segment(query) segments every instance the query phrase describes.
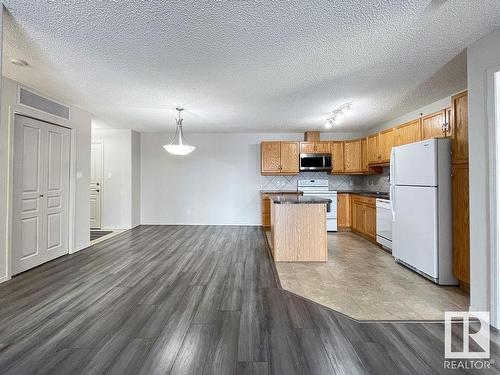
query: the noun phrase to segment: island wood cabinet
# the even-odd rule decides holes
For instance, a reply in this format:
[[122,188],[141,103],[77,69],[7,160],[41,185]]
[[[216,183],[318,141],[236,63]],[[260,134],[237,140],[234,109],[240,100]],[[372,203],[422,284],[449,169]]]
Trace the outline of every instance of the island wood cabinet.
[[332,157],[332,173],[343,173],[344,171],[344,142],[342,141],[332,141],[330,144],[331,151]]
[[274,141],[272,142],[266,141],[261,143],[261,175],[293,175],[299,173],[299,142],[282,142]]
[[302,195],[302,193],[289,191],[280,191],[272,192],[270,191],[268,192],[261,193],[261,215],[262,226],[266,229],[270,228],[271,224],[271,202],[270,197],[274,195],[274,196],[285,195]]
[[351,197],[351,230],[356,233],[368,239],[373,242],[376,242],[376,198],[368,197],[352,194]]
[[395,132],[395,146],[399,146],[416,142],[421,141],[422,137],[421,120],[417,119],[401,125],[396,128]]
[[315,142],[300,142],[300,153],[312,154],[317,153],[330,153],[331,151],[330,146],[330,142],[328,141],[319,141]]

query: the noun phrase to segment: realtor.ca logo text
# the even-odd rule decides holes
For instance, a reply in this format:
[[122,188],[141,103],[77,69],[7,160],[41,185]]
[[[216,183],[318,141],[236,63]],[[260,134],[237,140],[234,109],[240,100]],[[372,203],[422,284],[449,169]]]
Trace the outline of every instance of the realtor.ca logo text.
[[445,312],[445,359],[443,363],[445,369],[469,369],[480,370],[492,368],[493,360],[490,360],[490,317],[489,312],[455,312]]

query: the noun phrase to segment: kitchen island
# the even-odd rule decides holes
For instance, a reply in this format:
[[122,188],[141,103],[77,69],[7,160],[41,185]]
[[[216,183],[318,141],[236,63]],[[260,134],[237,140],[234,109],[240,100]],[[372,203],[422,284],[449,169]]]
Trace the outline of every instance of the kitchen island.
[[277,262],[325,262],[328,260],[326,214],[326,205],[332,202],[330,199],[306,196],[287,196],[284,195],[271,197],[271,243],[273,259]]

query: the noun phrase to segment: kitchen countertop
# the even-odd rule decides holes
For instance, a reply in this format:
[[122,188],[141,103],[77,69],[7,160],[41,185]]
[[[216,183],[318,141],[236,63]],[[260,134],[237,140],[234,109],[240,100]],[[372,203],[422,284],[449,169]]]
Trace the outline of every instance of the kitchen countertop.
[[297,194],[302,195],[303,193],[302,191],[292,190],[260,190],[260,193],[263,194]]
[[343,193],[346,194],[355,194],[363,196],[371,197],[376,198],[388,200],[390,200],[389,193],[359,190],[344,190],[340,191],[340,190],[336,192],[339,194]]
[[333,202],[331,199],[328,199],[310,196],[274,196],[270,198],[274,204],[325,204]]

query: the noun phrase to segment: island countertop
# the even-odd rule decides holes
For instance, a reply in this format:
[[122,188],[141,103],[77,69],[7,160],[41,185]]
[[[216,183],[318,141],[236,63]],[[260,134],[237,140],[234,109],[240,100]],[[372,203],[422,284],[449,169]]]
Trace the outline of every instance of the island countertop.
[[271,201],[275,204],[325,204],[332,203],[331,199],[309,196],[302,196],[286,195],[281,196],[270,196]]

